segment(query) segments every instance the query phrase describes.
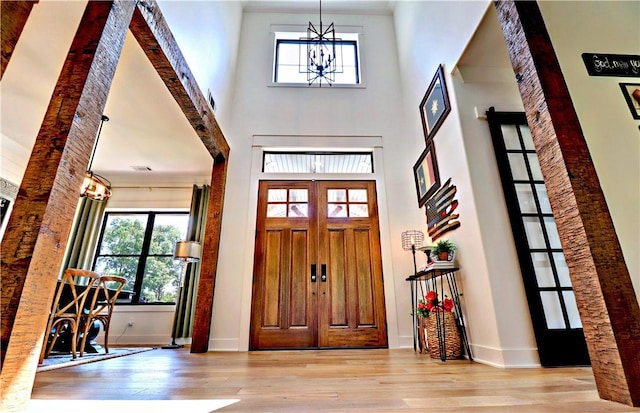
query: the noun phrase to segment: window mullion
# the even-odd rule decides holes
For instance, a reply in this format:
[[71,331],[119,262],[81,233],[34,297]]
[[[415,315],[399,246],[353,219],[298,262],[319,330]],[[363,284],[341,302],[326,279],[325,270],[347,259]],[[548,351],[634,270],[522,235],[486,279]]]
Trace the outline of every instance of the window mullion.
[[150,212],[147,222],[144,238],[137,269],[134,290],[135,292],[133,300],[134,303],[138,303],[142,292],[142,287],[148,254],[149,254],[155,219],[155,213]]

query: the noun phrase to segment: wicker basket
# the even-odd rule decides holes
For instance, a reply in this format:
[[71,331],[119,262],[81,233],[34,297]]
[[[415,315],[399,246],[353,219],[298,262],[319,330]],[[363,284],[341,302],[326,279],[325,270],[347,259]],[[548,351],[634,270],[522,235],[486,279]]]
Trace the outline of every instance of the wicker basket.
[[[429,353],[432,358],[439,358],[444,360],[449,359],[457,359],[461,358],[462,348],[460,332],[455,316],[453,312],[445,312],[443,313],[430,313],[426,320],[427,341]],[[444,339],[445,349],[445,358],[441,357],[438,332],[438,321],[435,317],[439,318],[441,325],[441,334]]]

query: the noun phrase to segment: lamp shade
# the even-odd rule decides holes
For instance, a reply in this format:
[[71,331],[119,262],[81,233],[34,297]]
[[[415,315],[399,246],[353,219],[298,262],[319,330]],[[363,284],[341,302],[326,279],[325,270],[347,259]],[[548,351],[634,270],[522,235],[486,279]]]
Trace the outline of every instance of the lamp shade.
[[417,230],[408,230],[401,233],[402,238],[402,248],[407,251],[412,249],[421,247],[424,240],[424,232]]
[[174,258],[182,260],[189,262],[199,261],[201,257],[201,244],[195,241],[177,241],[174,252]]

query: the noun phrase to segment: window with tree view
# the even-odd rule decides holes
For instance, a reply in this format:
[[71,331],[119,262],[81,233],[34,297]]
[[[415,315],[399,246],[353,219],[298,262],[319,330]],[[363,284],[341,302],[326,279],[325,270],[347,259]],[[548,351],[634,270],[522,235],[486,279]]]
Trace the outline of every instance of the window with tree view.
[[123,290],[133,292],[131,303],[172,303],[176,301],[179,285],[181,270],[180,263],[172,257],[176,241],[187,239],[188,213],[176,212],[107,212],[103,222],[98,251],[94,260],[93,269],[100,274],[117,275],[125,277],[127,282]]

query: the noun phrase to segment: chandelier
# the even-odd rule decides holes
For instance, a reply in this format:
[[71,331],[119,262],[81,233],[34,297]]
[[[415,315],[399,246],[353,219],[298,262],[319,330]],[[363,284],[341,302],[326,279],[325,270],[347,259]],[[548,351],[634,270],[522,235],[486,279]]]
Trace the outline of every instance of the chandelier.
[[310,21],[307,31],[307,36],[305,41],[307,49],[307,61],[306,65],[307,69],[307,80],[310,86],[317,81],[321,88],[323,81],[330,86],[335,82],[335,73],[342,73],[342,61],[338,57],[341,53],[338,54],[336,49],[341,47],[341,38],[336,41],[334,25],[332,22],[328,27],[324,28],[322,21],[322,5],[320,0],[320,19],[319,30]]
[[102,115],[100,125],[92,151],[87,170],[83,183],[80,190],[80,196],[83,197],[98,201],[106,201],[111,195],[111,183],[105,178],[91,171],[92,164],[100,135],[104,122],[109,120],[108,116]]

